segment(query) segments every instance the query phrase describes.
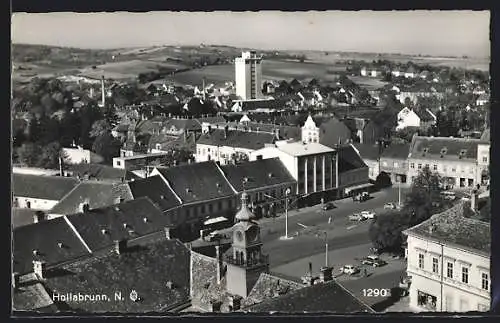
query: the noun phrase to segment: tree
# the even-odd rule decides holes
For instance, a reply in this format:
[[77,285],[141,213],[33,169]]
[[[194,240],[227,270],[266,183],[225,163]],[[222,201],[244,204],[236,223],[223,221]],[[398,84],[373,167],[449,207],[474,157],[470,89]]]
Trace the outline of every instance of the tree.
[[109,123],[104,119],[103,119],[95,121],[92,125],[92,126],[91,130],[89,134],[91,138],[95,138],[107,133],[109,133],[112,129],[112,128]]
[[392,251],[397,252],[402,250],[403,236],[402,231],[408,228],[408,219],[397,212],[385,214],[376,217],[370,225],[369,232],[369,236],[375,248],[382,251]]
[[118,157],[120,153],[120,149],[121,145],[120,141],[115,138],[109,133],[105,133],[98,136],[94,141],[92,145],[92,151],[103,157],[106,163],[111,163],[113,157]]
[[392,182],[390,176],[385,172],[380,172],[380,173],[377,177],[375,183],[376,186],[380,188],[390,187],[392,184]]
[[32,167],[36,165],[41,154],[41,147],[31,142],[30,142],[20,145],[22,146],[17,149],[17,156],[18,162],[29,167]]
[[59,166],[59,158],[62,157],[62,150],[61,145],[57,142],[52,142],[47,145],[42,147],[40,155],[37,162],[37,166],[42,168],[57,169]]
[[119,122],[119,118],[116,113],[116,109],[111,105],[107,104],[104,108],[103,114],[104,118],[104,119],[111,128],[111,129],[115,127]]

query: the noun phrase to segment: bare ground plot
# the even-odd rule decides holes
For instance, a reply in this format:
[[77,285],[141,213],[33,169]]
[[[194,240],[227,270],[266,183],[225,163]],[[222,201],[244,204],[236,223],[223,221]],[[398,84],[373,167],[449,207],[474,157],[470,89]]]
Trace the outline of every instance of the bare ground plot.
[[358,76],[349,76],[350,79],[357,84],[362,87],[370,91],[371,90],[375,90],[380,88],[389,83],[387,82],[381,81],[380,79],[368,77]]

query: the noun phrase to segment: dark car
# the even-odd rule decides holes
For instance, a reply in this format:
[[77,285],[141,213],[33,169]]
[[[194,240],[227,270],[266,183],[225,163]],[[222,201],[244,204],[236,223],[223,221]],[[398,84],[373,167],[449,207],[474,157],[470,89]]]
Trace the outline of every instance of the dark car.
[[335,205],[332,203],[327,203],[322,206],[322,210],[329,210],[335,208]]
[[383,266],[387,264],[387,262],[379,258],[379,257],[375,255],[372,255],[368,256],[362,260],[362,264],[367,265],[369,265],[375,267],[379,267]]

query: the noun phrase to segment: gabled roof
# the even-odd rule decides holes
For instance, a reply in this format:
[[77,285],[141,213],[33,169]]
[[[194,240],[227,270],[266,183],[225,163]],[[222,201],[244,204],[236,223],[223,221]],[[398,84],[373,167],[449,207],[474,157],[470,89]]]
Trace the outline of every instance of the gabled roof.
[[201,124],[204,122],[212,124],[218,123],[222,123],[226,122],[225,118],[222,116],[216,116],[212,117],[207,117],[197,118],[196,120]]
[[37,279],[33,272],[27,275],[20,276],[19,288],[14,291],[12,297],[12,307],[14,311],[30,311],[39,313],[40,311],[45,312],[44,310],[50,307],[54,307],[54,303],[52,299],[52,295],[49,295],[42,284]]
[[444,137],[428,137],[414,136],[410,146],[410,153],[409,158],[416,158],[453,160],[457,161],[471,159],[475,160],[477,157],[477,148],[481,140],[477,139],[454,138]]
[[113,183],[96,181],[83,181],[57,203],[49,212],[51,214],[55,214],[66,215],[80,212],[79,208],[81,203],[88,203],[91,210],[92,209],[106,207],[117,203],[117,201],[121,198],[126,201],[133,199],[132,195],[127,185],[121,183],[117,184]]
[[216,146],[225,146],[256,150],[264,147],[265,144],[273,143],[275,140],[275,135],[269,133],[255,132],[248,132],[236,130],[227,130],[227,136],[225,137],[223,129],[212,129],[211,131],[204,134],[198,140],[197,144],[202,144]]
[[85,213],[80,213],[66,216],[90,249],[93,252],[112,246],[115,240],[129,240],[134,238],[163,230],[167,223],[167,219],[156,205],[147,197],[142,197],[137,199],[103,208],[91,210]]
[[410,144],[392,144],[383,150],[381,157],[382,158],[399,159],[403,160],[407,160],[409,153],[410,148]]
[[413,110],[417,115],[420,119],[420,120],[425,122],[428,121],[432,121],[436,120],[434,115],[427,109],[425,108],[421,108],[423,109],[415,109]]
[[222,170],[231,184],[238,192],[242,192],[245,189],[249,190],[257,188],[262,188],[282,184],[296,182],[278,158],[273,158],[271,159],[265,159],[243,163],[236,165],[229,165],[221,166]]
[[[170,307],[187,302],[189,297],[189,250],[177,240],[162,240],[157,242],[130,248],[121,254],[109,253],[69,264],[50,274],[44,284],[49,291],[63,294],[79,292],[83,294],[106,294],[112,301],[90,302],[69,302],[68,305],[73,309],[91,313],[117,312],[130,313],[166,312]],[[136,291],[141,300],[135,302],[129,299],[129,294],[132,290]],[[114,301],[114,292],[122,292],[123,301]],[[173,288],[166,287],[169,281],[173,283]]]
[[379,151],[380,149],[378,145],[376,144],[367,144],[355,143],[354,146],[359,152],[360,155],[363,160],[377,161],[378,160],[380,155]]
[[334,148],[339,142],[344,143],[349,139],[351,139],[351,131],[345,123],[338,120],[338,119],[334,117],[329,120],[325,122],[320,125],[320,136],[319,141],[320,143],[329,147]]
[[65,167],[73,173],[73,177],[79,176],[82,178],[88,176],[89,179],[106,180],[113,180],[117,181],[134,179],[138,177],[128,170],[115,168],[111,166],[100,164],[78,164],[74,165],[66,165]]
[[[90,253],[78,236],[67,223],[65,217],[59,217],[54,219],[16,228],[13,231],[13,270],[21,274],[27,273],[33,271],[33,260],[42,260],[46,262],[48,266],[57,264],[72,259],[74,259],[91,254]],[[63,243],[62,249],[58,245],[59,242]],[[33,254],[35,249],[38,255]]]
[[361,168],[365,168],[368,167],[355,149],[353,145],[347,144],[349,145],[342,145],[337,148],[338,154],[338,160],[339,158],[338,165],[339,173]]
[[57,176],[43,176],[22,174],[14,173],[12,179],[12,188],[14,196],[51,200],[59,200],[75,187],[79,182],[77,179]]
[[196,163],[167,168],[156,168],[159,172],[169,183],[176,195],[180,197],[183,203],[187,203],[214,199],[233,195],[235,193],[219,168],[214,161]]
[[267,313],[271,312],[292,313],[302,313],[306,312],[311,313],[325,312],[334,313],[372,313],[375,311],[367,305],[363,303],[338,283],[334,281],[324,283],[319,283],[312,286],[306,287],[291,291],[281,296],[273,298],[269,298],[261,303],[245,309],[250,312],[263,312]]
[[38,210],[23,208],[12,208],[12,214],[11,218],[12,222],[12,227],[15,228],[31,224],[33,223],[33,218],[37,211]]
[[419,224],[404,231],[404,233],[411,236],[415,236],[433,241],[437,241],[464,249],[479,253],[489,258],[491,250],[491,232],[490,223],[470,218],[464,216],[465,207],[468,207],[462,200],[453,207],[441,213],[433,215],[431,218]]
[[201,131],[202,129],[201,125],[199,121],[195,119],[169,119],[169,120],[165,122],[163,128],[167,130],[167,131],[174,127],[178,130],[187,131]]
[[265,303],[268,302],[277,295],[285,295],[294,291],[304,288],[303,284],[280,277],[273,274],[262,273],[259,277],[257,281],[250,292],[247,298],[243,300],[243,304],[244,310],[252,311],[255,304]]
[[128,185],[132,194],[133,198],[147,197],[161,209],[159,210],[165,211],[171,209],[180,205],[180,202],[172,191],[165,182],[160,176],[154,176],[143,179],[139,179],[129,183]]

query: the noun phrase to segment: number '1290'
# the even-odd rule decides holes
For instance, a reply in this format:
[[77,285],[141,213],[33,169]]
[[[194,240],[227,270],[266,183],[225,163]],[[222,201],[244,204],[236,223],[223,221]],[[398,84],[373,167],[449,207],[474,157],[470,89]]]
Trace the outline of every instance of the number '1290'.
[[375,289],[370,288],[368,289],[364,289],[362,290],[364,298],[365,297],[386,297],[390,295],[390,290],[388,289],[381,289],[373,288]]

